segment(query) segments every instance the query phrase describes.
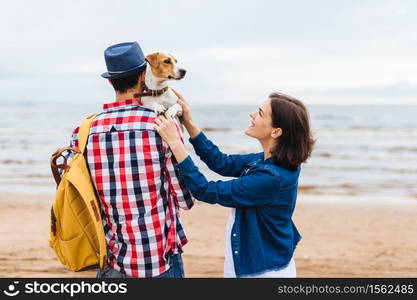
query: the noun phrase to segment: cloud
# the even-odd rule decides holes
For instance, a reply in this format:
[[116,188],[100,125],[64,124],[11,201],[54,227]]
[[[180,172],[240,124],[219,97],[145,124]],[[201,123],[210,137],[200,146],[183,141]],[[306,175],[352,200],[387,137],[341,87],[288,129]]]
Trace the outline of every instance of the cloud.
[[[88,96],[97,100],[112,97],[112,91],[99,75],[105,70],[103,51],[110,44],[138,39],[145,53],[164,51],[174,54],[188,71],[186,79],[173,84],[198,102],[252,103],[264,98],[271,90],[280,90],[291,94],[304,96],[311,103],[327,103],[326,96],[333,97],[338,93],[372,102],[379,98],[389,101],[387,95],[396,96],[394,103],[411,101],[414,90],[396,86],[403,81],[415,85],[417,36],[409,33],[417,31],[416,17],[417,3],[413,1],[275,1],[121,1],[85,1],[77,0],[69,2],[45,1],[30,2],[18,0],[2,4],[0,15],[0,32],[3,41],[0,59],[0,102],[19,93],[22,88],[31,90],[30,96],[41,101],[61,97],[70,101]],[[62,90],[68,91],[64,96]]]

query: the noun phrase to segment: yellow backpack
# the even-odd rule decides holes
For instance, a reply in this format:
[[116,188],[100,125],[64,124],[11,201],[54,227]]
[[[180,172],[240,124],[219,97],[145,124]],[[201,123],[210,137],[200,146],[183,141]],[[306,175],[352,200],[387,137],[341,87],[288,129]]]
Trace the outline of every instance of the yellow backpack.
[[[100,203],[95,190],[84,154],[91,124],[96,114],[85,118],[79,130],[78,139],[79,149],[68,147],[57,150],[51,157],[51,169],[57,185],[56,195],[51,210],[51,226],[49,242],[60,262],[71,270],[78,271],[92,268],[97,266],[104,267],[106,260],[106,241],[101,216]],[[57,158],[63,157],[62,153],[69,150],[76,153],[67,165],[66,159],[63,164],[57,165]],[[64,170],[61,178],[58,169]]]

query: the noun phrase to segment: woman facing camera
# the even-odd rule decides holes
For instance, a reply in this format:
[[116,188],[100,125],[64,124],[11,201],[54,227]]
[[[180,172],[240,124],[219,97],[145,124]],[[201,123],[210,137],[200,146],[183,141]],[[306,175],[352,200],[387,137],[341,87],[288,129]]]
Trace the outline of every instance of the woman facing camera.
[[245,131],[246,135],[259,141],[263,149],[261,153],[228,155],[221,152],[205,135],[193,121],[189,107],[181,95],[177,94],[179,98],[178,102],[183,108],[182,122],[190,136],[190,141],[199,157],[204,161],[211,170],[223,176],[236,177],[236,179],[225,181],[208,181],[195,165],[182,143],[174,120],[160,115],[155,121],[155,128],[171,149],[178,163],[177,167],[185,183],[197,200],[232,208],[226,229],[224,277],[297,277],[294,259],[294,251],[301,237],[292,220],[296,202],[300,166],[311,154],[314,142],[310,129],[308,112],[301,101],[280,93],[274,93],[260,106],[259,110],[250,114],[250,125]]

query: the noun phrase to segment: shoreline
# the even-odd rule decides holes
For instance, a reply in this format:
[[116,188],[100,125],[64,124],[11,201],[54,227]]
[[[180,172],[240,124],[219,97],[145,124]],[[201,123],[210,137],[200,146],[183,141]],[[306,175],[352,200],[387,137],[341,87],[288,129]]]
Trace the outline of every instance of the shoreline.
[[[324,193],[305,191],[301,188],[298,189],[297,204],[301,203],[340,204],[361,204],[377,205],[375,204],[406,206],[417,206],[417,196],[397,196],[391,195],[385,196],[362,194],[354,194]],[[22,202],[34,204],[51,205],[55,195],[50,192],[40,192],[35,193],[28,191],[20,192],[10,191],[0,191],[0,206],[4,204],[14,204]]]
[[[300,193],[293,219],[303,238],[297,247],[295,257],[298,277],[417,277],[417,238],[415,234],[417,227],[417,203],[399,204],[394,199],[390,203],[364,202],[347,196],[342,199],[336,195],[320,203],[320,196],[305,195]],[[48,194],[36,195],[0,194],[0,215],[3,221],[0,232],[7,242],[0,250],[0,277],[77,277],[90,278],[95,277],[96,271],[71,272],[65,269],[58,261],[48,244],[49,230],[49,213],[53,195]],[[224,241],[224,230],[229,210],[228,208],[197,202],[193,210],[180,212],[189,241],[185,247],[183,257],[186,277],[223,277]]]

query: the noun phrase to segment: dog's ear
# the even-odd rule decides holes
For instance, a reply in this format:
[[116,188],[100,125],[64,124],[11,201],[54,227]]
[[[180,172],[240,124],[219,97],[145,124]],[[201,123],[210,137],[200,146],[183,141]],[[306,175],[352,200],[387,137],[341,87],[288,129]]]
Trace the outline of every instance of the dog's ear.
[[157,67],[159,66],[159,62],[158,55],[159,57],[159,52],[155,52],[157,53],[154,53],[147,55],[145,59],[151,66],[152,67]]

